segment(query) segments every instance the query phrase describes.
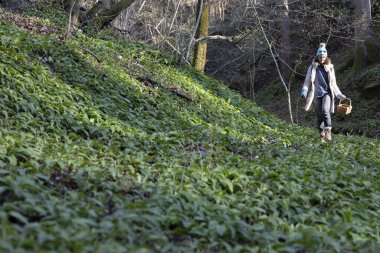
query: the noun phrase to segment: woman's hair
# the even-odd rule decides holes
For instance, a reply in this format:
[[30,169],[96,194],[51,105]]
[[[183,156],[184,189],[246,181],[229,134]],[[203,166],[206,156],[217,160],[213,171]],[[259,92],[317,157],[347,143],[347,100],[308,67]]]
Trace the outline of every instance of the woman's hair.
[[[331,64],[332,61],[331,60],[329,57],[326,57],[326,59],[323,64],[325,65],[330,64]],[[314,61],[319,63],[318,56],[317,58],[316,56]]]

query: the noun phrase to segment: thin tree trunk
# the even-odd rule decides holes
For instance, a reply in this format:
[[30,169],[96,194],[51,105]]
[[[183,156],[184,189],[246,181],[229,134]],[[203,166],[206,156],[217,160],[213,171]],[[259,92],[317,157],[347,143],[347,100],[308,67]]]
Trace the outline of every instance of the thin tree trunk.
[[370,28],[372,16],[371,13],[371,1],[369,0],[362,0],[362,7],[361,5],[362,13],[362,35],[363,39],[367,40],[372,37],[372,32]]
[[[209,24],[208,11],[208,4],[207,2],[203,3],[203,9],[201,5],[203,1],[198,1],[197,11],[197,15],[200,16],[200,20],[199,25],[197,29],[196,35],[196,39],[203,37],[208,36],[208,28]],[[195,45],[193,63],[193,67],[198,70],[202,72],[204,72],[205,64],[206,66],[207,54],[207,40],[206,40],[198,42]]]
[[79,18],[80,12],[80,8],[84,0],[73,0],[74,2],[74,4],[72,16],[72,25],[76,26],[79,25]]
[[71,2],[71,6],[69,10],[68,19],[68,23],[66,32],[64,36],[65,40],[66,39],[70,36],[72,24],[73,12],[74,6],[76,5],[76,1],[78,0],[74,0]]
[[289,9],[288,0],[280,0],[281,8],[281,22],[280,26],[281,34],[281,47],[280,54],[282,59],[286,64],[281,63],[281,72],[286,82],[288,83],[290,78],[291,72],[291,70],[287,67],[290,63],[291,56],[290,51],[291,51],[290,38],[290,26]]
[[67,12],[69,17],[70,17],[70,26],[75,26],[79,24],[79,20],[80,8],[84,0],[63,0],[63,4],[64,8]]
[[[188,47],[187,45],[186,51],[184,55],[185,55],[185,60],[188,60],[189,58],[191,47],[199,25],[201,17],[201,15],[197,15],[196,24],[193,32],[189,40]],[[200,7],[200,11],[198,12],[202,12],[203,6],[203,0],[197,0],[201,2]]]
[[250,73],[250,97],[254,102],[256,101],[255,94],[255,86],[256,68],[256,63],[255,46],[256,48],[255,42],[253,42],[252,49],[253,67],[252,71]]
[[177,4],[175,8],[175,12],[172,19],[171,23],[168,30],[168,35],[170,35],[172,28],[177,17],[179,8],[181,4],[182,0],[178,0]]

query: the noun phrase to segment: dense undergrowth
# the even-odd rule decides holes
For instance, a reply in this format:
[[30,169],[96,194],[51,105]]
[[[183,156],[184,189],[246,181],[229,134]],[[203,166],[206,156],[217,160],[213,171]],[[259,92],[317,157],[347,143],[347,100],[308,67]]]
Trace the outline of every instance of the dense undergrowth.
[[377,252],[380,248],[380,196],[379,191],[380,141],[353,136],[334,135],[333,143],[320,143],[312,130],[284,123],[228,89],[220,83],[191,69],[179,66],[167,56],[144,45],[127,43],[104,32],[91,36],[80,33],[66,41],[61,41],[58,35],[35,36],[21,31],[10,23],[0,21],[0,223],[0,252]]

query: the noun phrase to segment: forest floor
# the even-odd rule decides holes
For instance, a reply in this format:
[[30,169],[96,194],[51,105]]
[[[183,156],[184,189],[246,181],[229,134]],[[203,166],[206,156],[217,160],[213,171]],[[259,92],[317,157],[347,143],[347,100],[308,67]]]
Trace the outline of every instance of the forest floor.
[[[22,13],[27,20],[0,19],[0,252],[114,252],[210,252],[377,252],[380,247],[380,172],[380,140],[353,135],[335,134],[332,142],[322,143],[314,130],[285,122],[232,91],[222,83],[189,67],[180,65],[171,56],[140,43],[132,43],[115,36],[111,29],[96,31],[77,31],[64,41],[66,15],[59,7],[36,5]],[[39,27],[58,30],[46,34],[23,28],[30,20],[40,22]]]

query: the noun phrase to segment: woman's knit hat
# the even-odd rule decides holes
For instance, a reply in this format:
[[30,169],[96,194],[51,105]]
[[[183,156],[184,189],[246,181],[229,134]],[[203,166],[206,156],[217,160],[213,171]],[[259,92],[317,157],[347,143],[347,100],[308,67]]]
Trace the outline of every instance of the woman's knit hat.
[[319,56],[323,56],[327,57],[327,55],[326,44],[324,43],[320,43],[319,47],[317,51],[317,57]]

